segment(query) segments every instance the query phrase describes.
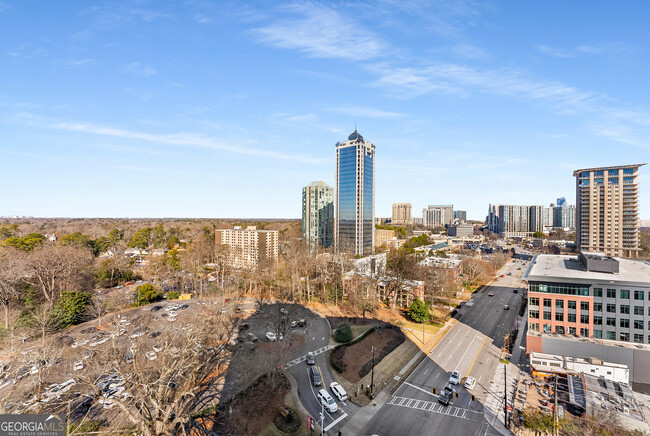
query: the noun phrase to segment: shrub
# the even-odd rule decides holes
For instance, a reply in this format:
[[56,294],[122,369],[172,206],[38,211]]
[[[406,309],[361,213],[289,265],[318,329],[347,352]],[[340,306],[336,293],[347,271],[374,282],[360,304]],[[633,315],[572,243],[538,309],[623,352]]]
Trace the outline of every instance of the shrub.
[[422,301],[418,299],[415,299],[409,308],[409,316],[412,320],[416,322],[421,323],[425,322],[430,316],[429,311],[429,307]]
[[167,299],[170,300],[174,300],[179,298],[179,292],[175,291],[169,291],[167,294]]
[[162,292],[150,284],[144,284],[137,287],[136,290],[134,305],[136,307],[150,303],[159,300],[162,296]]
[[353,338],[353,333],[351,328],[349,324],[345,323],[339,326],[336,330],[334,334],[334,339],[338,342],[343,343],[350,342]]
[[81,318],[85,311],[87,306],[91,299],[91,294],[87,292],[76,292],[66,291],[61,293],[61,297],[55,306],[55,313],[60,322],[64,326],[68,326],[76,324],[80,322]]

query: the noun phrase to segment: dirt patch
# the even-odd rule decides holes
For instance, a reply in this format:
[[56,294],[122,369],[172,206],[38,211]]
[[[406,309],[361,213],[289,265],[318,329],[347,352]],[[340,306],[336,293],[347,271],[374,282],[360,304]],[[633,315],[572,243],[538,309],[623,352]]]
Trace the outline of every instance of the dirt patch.
[[280,407],[284,407],[284,396],[290,389],[290,383],[282,373],[274,372],[269,375],[262,377],[250,387],[236,396],[234,400],[217,410],[213,417],[215,424],[212,430],[219,434],[256,435],[260,433],[264,427],[275,420],[278,414]]
[[372,365],[372,347],[375,346],[375,365],[379,364],[383,358],[389,354],[405,341],[405,335],[398,329],[394,328],[382,328],[374,331],[361,341],[353,345],[341,347],[334,352],[333,358],[344,370],[341,374],[343,377],[352,382],[357,382],[370,372]]
[[[304,345],[306,341],[305,337],[296,333],[292,333],[290,337],[284,341],[268,342],[261,342],[256,344],[258,348],[269,353],[275,352],[282,351],[286,355],[290,355],[294,351],[298,349]],[[280,347],[285,347],[281,350]]]
[[297,412],[289,408],[285,408],[286,416],[280,413],[278,413],[276,417],[273,421],[274,425],[282,432],[291,434],[297,432],[301,425],[301,420]]

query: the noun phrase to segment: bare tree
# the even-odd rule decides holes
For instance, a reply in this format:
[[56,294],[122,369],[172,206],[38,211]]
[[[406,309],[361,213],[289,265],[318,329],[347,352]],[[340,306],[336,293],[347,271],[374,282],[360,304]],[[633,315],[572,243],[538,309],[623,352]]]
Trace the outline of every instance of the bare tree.
[[387,256],[386,266],[390,276],[389,282],[386,285],[385,297],[389,302],[391,307],[394,308],[396,304],[398,292],[402,289],[405,283],[409,280],[416,279],[418,275],[417,264],[417,259],[416,255],[407,252],[406,250],[396,249],[389,252]]
[[485,280],[489,277],[489,271],[490,273],[489,265],[485,262],[475,259],[470,258],[463,261],[463,274],[467,282],[470,286],[474,286]]
[[97,294],[94,294],[91,299],[89,304],[86,309],[87,313],[94,318],[96,318],[98,327],[102,327],[102,317],[106,315],[111,309],[110,301],[107,301],[105,297]]
[[5,248],[0,251],[0,303],[4,307],[5,329],[9,329],[9,310],[11,305],[17,297],[20,282],[25,273],[24,257],[23,254],[12,248]]
[[41,334],[43,343],[47,334],[55,330],[60,323],[55,310],[48,304],[43,304],[33,310],[29,311],[29,321],[35,329]]

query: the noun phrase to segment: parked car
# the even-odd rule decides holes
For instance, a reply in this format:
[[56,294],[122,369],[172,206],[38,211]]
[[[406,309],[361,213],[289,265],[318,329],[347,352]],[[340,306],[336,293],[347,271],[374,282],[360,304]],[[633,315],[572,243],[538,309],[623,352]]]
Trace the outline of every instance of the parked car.
[[183,310],[188,308],[190,306],[186,304],[182,304],[179,308],[179,310]]
[[304,327],[306,324],[306,320],[304,319],[300,319],[298,322],[298,326],[300,327]]
[[448,382],[453,385],[458,385],[460,381],[460,373],[457,371],[453,371]]
[[324,389],[320,389],[317,395],[319,401],[324,407],[328,412],[333,413],[338,410],[336,403],[328,392]]
[[157,332],[153,332],[148,335],[151,338],[155,338],[159,336],[160,336],[161,332],[159,331],[155,331]]
[[284,314],[282,315],[287,315],[288,313],[288,311],[286,309],[282,308],[280,308],[280,313]]
[[468,376],[464,384],[464,387],[469,390],[473,389],[475,386],[477,381],[474,377]]
[[316,386],[321,386],[322,384],[322,380],[321,375],[319,369],[315,366],[311,366],[309,369],[310,377],[313,385]]
[[330,389],[335,397],[340,401],[342,402],[347,401],[348,397],[346,392],[342,386],[338,383],[333,381],[330,385]]
[[306,359],[306,363],[309,365],[314,365],[315,363],[315,357],[313,353],[308,351]]
[[249,328],[249,324],[247,323],[243,323],[238,326],[240,331],[241,330],[247,329]]
[[125,356],[125,361],[128,365],[129,364],[133,363],[133,354],[131,353],[127,353]]
[[257,342],[258,340],[257,336],[252,333],[248,333],[248,337],[251,342]]
[[162,347],[158,345],[153,345],[152,348],[154,352],[160,352],[162,351]]
[[146,353],[146,357],[150,360],[154,360],[157,359],[157,355],[155,351],[150,351]]
[[509,305],[505,304],[503,308],[505,309],[503,310],[509,310]]
[[290,325],[292,329],[293,328],[296,328],[298,323],[296,322],[298,321],[292,321]]
[[82,370],[84,367],[83,361],[75,361],[73,365],[73,370],[75,371]]
[[155,306],[151,307],[150,311],[152,312],[156,312],[163,309],[163,307],[161,306]]
[[277,335],[275,333],[271,332],[267,332],[266,334],[266,338],[270,341],[276,341],[277,339]]
[[513,292],[515,294],[519,293],[518,292],[518,289],[514,289]]

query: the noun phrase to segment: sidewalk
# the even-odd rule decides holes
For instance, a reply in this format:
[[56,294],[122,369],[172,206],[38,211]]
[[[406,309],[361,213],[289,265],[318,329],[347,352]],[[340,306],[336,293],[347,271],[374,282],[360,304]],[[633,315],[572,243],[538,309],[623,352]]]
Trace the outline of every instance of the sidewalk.
[[[517,382],[519,374],[519,369],[514,364],[504,364],[500,363],[497,367],[495,374],[491,382],[491,387],[484,405],[484,411],[485,417],[489,424],[493,426],[498,431],[506,436],[514,434],[504,426],[504,398],[505,392],[504,385],[507,384],[508,392],[508,397],[512,396],[512,391]],[[507,367],[507,380],[505,380],[505,373]]]
[[520,326],[513,348],[510,361],[514,364],[520,367],[522,364],[526,364],[526,350],[521,345],[524,338],[526,334],[527,327],[528,313],[528,307],[526,307],[526,310],[520,322]]
[[361,433],[363,429],[374,416],[377,411],[391,398],[392,394],[399,386],[403,380],[405,375],[425,358],[453,326],[457,321],[452,318],[449,322],[432,337],[427,342],[424,347],[426,354],[423,350],[418,351],[404,367],[400,371],[398,375],[394,377],[369,405],[363,407],[353,416],[348,421],[340,430],[342,435],[357,435]]

